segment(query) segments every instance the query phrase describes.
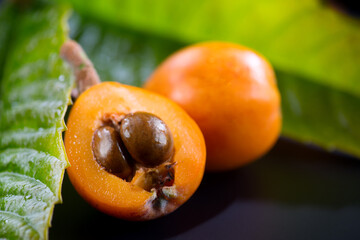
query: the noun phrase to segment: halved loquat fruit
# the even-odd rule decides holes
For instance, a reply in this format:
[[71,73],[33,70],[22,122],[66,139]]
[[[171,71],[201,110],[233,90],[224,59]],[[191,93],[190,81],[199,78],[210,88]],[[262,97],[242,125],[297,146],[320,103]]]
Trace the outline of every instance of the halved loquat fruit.
[[139,88],[128,86],[113,82],[105,82],[91,87],[80,95],[72,108],[67,123],[68,129],[65,135],[65,147],[71,166],[67,171],[73,185],[81,196],[96,208],[108,214],[121,218],[131,220],[146,220],[156,218],[172,212],[190,198],[200,184],[204,172],[206,151],[203,136],[196,123],[175,103],[161,96]]

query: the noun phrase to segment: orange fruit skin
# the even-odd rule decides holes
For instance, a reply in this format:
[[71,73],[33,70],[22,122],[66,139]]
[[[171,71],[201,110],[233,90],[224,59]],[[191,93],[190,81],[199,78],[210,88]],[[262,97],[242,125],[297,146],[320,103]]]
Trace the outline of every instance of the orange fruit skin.
[[206,169],[210,171],[219,171],[233,169],[248,163],[262,156],[274,145],[280,133],[282,121],[280,103],[280,96],[277,86],[274,72],[271,66],[262,56],[250,49],[236,44],[220,42],[205,42],[185,48],[175,53],[162,63],[149,78],[144,87],[149,90],[156,92],[173,100],[186,110],[189,115],[195,120],[204,134],[207,151]]
[[[71,166],[66,170],[74,187],[83,198],[96,208],[108,214],[121,218],[131,220],[146,220],[159,217],[173,211],[190,198],[198,187],[202,179],[205,167],[206,151],[202,133],[194,121],[175,103],[157,94],[139,88],[128,86],[113,82],[104,82],[85,91],[76,101],[70,113],[67,124],[68,128],[65,134],[65,145],[68,158]],[[162,211],[152,211],[151,206],[151,193],[107,172],[96,161],[92,152],[92,139],[94,131],[102,124],[101,118],[106,114],[112,113],[125,114],[138,111],[143,111],[155,114],[165,121],[174,137],[175,152],[174,159],[176,163],[175,170],[175,185],[179,195],[170,202]]]

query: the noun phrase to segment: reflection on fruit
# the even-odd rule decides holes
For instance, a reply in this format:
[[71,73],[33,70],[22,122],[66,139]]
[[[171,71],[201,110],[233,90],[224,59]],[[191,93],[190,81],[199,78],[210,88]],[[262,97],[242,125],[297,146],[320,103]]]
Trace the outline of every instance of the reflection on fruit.
[[145,84],[145,88],[166,96],[176,102],[185,109],[190,116],[197,122],[204,135],[207,149],[207,170],[216,171],[232,169],[250,162],[265,154],[273,145],[277,139],[281,128],[281,120],[280,97],[272,67],[262,56],[247,48],[236,44],[217,42],[207,42],[188,47],[174,54],[161,64]]

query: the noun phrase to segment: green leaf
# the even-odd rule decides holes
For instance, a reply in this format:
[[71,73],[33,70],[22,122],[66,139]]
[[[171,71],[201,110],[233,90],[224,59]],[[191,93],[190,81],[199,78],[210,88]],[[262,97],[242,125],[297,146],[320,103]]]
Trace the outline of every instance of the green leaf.
[[360,21],[349,18],[317,0],[295,1],[278,0],[242,1],[228,0],[170,1],[162,0],[156,1],[128,0],[122,1],[120,6],[117,1],[93,1],[89,4],[83,0],[71,0],[74,7],[87,22],[74,20],[74,37],[78,39],[93,60],[103,80],[114,80],[136,85],[141,85],[159,62],[179,48],[198,41],[211,40],[222,40],[235,42],[251,47],[265,55],[274,66],[277,73],[278,83],[282,96],[283,124],[283,135],[305,142],[312,142],[329,149],[337,149],[360,156],[360,129],[356,123],[360,120],[360,47]]
[[[2,78],[4,63],[5,63],[5,59],[8,49],[8,45],[10,41],[12,33],[12,27],[14,20],[14,15],[12,10],[10,4],[8,4],[2,3],[4,4],[0,4],[0,28],[2,32],[0,36],[0,79]],[[1,85],[0,88],[1,90]]]
[[312,82],[305,78],[301,77],[281,71],[277,71],[278,83],[282,95],[283,129],[283,134],[285,135],[304,142],[314,142],[329,150],[339,149],[346,152],[360,156],[360,125],[358,124],[360,119],[360,98],[348,93],[318,84]]
[[107,24],[103,24],[99,21],[90,18],[86,18],[74,13],[70,19],[70,36],[79,42],[89,56],[99,74],[102,81],[119,81],[130,85],[141,86],[146,79],[161,61],[165,59],[170,54],[184,45],[183,43],[179,43],[168,39],[137,32]]
[[359,96],[360,92],[360,86],[357,82],[360,75],[360,57],[360,21],[356,21],[336,11],[318,0],[293,1],[281,0],[261,0],[257,1],[245,0],[193,0],[175,1],[159,0],[155,2],[143,0],[123,0],[120,6],[117,0],[93,1],[89,5],[87,0],[69,0],[81,14],[94,17],[121,27],[123,26],[146,32],[176,39],[186,44],[199,41],[210,40],[226,40],[240,43],[255,49],[263,54],[279,69],[308,77],[311,81],[321,83],[341,89]]
[[[62,140],[62,131],[66,129],[63,118],[70,100],[70,91],[73,83],[72,72],[59,57],[60,47],[67,37],[66,23],[69,9],[55,5],[37,5],[31,10],[21,11],[10,5],[0,16],[0,25],[11,29],[11,42],[4,37],[0,38],[1,43],[6,42],[9,49],[5,50],[0,49],[0,55],[5,61],[4,70],[1,75],[0,114],[0,238],[13,239],[46,239],[55,203],[61,202],[61,187],[64,171],[68,164]],[[17,18],[13,25],[10,16]]]

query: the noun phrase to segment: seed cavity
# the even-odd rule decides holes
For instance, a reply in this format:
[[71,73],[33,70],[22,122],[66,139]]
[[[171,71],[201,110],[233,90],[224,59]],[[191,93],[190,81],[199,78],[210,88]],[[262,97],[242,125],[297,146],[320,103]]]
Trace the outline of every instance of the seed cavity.
[[132,181],[133,184],[138,186],[146,190],[146,191],[150,191],[153,189],[158,189],[158,190],[164,187],[172,186],[174,184],[175,174],[175,168],[174,170],[175,163],[168,163],[160,165],[156,168],[142,168],[137,171]]
[[174,154],[174,144],[173,137],[168,127],[163,120],[153,114],[144,112],[137,112],[124,115],[118,115],[110,114],[111,118],[103,120],[104,125],[95,130],[92,143],[92,148],[94,156],[99,165],[109,172],[150,192],[155,190],[158,196],[165,199],[169,199],[175,196],[170,187],[174,185],[175,173],[173,158]]

